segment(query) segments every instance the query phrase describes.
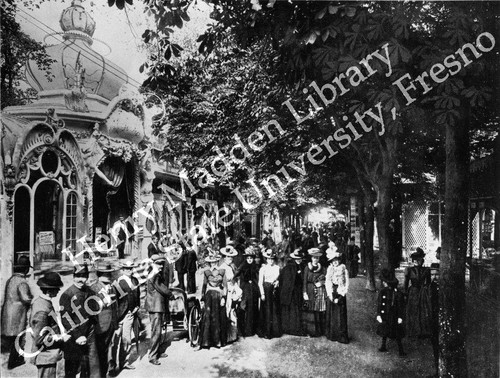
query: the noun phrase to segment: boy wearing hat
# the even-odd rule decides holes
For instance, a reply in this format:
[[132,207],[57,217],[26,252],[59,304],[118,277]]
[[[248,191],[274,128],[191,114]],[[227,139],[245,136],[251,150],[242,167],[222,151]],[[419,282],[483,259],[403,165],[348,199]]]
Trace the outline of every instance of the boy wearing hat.
[[95,328],[96,338],[96,344],[99,360],[101,375],[105,377],[108,371],[108,367],[110,359],[108,355],[109,348],[114,332],[117,328],[117,304],[116,299],[117,297],[115,288],[111,285],[113,269],[110,263],[98,265],[96,269],[96,273],[98,280],[89,288],[102,299],[103,305],[97,315]]
[[48,272],[36,282],[42,292],[39,297],[34,300],[32,304],[30,322],[33,332],[33,341],[32,352],[37,354],[34,358],[34,363],[38,369],[38,377],[45,378],[56,378],[56,364],[61,358],[61,345],[72,337],[68,334],[60,334],[60,330],[52,302],[52,298],[55,298],[63,285],[61,278],[56,272]]
[[[26,329],[27,321],[27,313],[30,307],[33,297],[27,280],[27,276],[31,267],[29,258],[26,256],[20,256],[17,263],[14,266],[14,274],[7,280],[5,291],[5,298],[2,311],[2,334],[5,338],[6,344],[10,344],[10,353],[8,363],[8,369],[12,369],[25,363],[24,359],[18,352],[15,347],[15,338]],[[20,347],[24,348],[24,335],[20,341]]]
[[387,352],[386,342],[387,338],[396,339],[400,356],[405,356],[401,340],[404,335],[404,328],[403,321],[405,310],[405,306],[404,295],[397,289],[398,283],[393,271],[386,269],[381,270],[380,279],[383,286],[378,296],[377,315],[376,319],[378,323],[377,330],[377,334],[382,337],[382,344],[378,351],[383,352]]
[[65,378],[75,378],[80,371],[81,373],[80,377],[86,377],[100,375],[98,359],[95,344],[95,333],[94,326],[95,320],[86,310],[89,306],[87,300],[93,296],[93,292],[86,285],[89,275],[88,265],[75,265],[73,277],[73,284],[67,289],[62,294],[59,301],[62,321],[62,324],[65,330],[71,337],[65,344],[63,349],[65,362]]

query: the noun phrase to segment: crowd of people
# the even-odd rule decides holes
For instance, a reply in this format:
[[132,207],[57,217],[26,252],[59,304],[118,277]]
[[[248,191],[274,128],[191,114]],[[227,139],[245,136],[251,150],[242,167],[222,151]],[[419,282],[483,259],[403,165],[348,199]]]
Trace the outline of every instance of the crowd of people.
[[[225,247],[219,248],[199,240],[184,246],[174,243],[168,246],[155,236],[148,248],[148,264],[143,276],[137,276],[138,264],[133,260],[120,260],[121,275],[108,263],[99,263],[95,268],[96,280],[89,281],[90,272],[87,264],[75,265],[72,285],[61,294],[58,303],[54,300],[63,286],[61,278],[56,272],[47,272],[36,282],[42,294],[34,300],[26,278],[30,268],[28,259],[21,256],[14,269],[14,274],[7,284],[2,319],[2,332],[12,346],[8,367],[13,368],[25,362],[19,351],[25,341],[15,343],[14,339],[26,329],[26,323],[32,328],[32,362],[37,366],[40,377],[56,377],[56,362],[65,356],[65,377],[104,377],[117,374],[121,369],[135,369],[129,361],[133,338],[139,341],[141,299],[140,288],[145,292],[144,307],[151,327],[148,359],[151,364],[160,365],[160,359],[166,356],[162,347],[165,324],[169,322],[169,301],[175,301],[174,286],[200,298],[202,315],[198,348],[221,347],[243,337],[257,335],[263,338],[277,338],[284,334],[314,337],[326,336],[329,340],[348,344],[347,297],[350,279],[358,274],[359,249],[348,235],[325,232],[303,229],[300,236],[285,232],[281,243],[275,244],[269,233],[265,233],[261,242],[254,238],[236,243],[229,240]],[[423,266],[425,253],[419,248],[411,257],[416,263],[405,272],[404,293],[398,289],[398,282],[393,271],[383,269],[380,275],[381,285],[377,306],[377,334],[382,337],[381,352],[387,352],[387,338],[396,340],[400,355],[405,355],[402,343],[403,336],[430,337],[436,352],[437,329],[436,312],[437,304],[436,281],[431,279],[430,269]],[[196,282],[196,277],[202,277],[202,281]]]

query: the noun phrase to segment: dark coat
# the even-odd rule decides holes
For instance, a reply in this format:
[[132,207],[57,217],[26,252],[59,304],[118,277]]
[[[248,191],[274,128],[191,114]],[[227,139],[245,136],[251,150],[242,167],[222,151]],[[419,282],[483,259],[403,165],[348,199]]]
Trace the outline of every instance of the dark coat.
[[150,257],[155,254],[159,254],[161,252],[158,248],[154,243],[150,243],[148,246],[148,258],[152,258]]
[[187,273],[187,264],[186,251],[183,250],[183,251],[180,257],[175,263],[175,270],[181,275]]
[[[95,318],[85,311],[85,301],[94,294],[86,285],[81,289],[78,288],[73,284],[61,295],[59,303],[60,303],[60,310],[63,327],[65,328],[66,333],[72,336],[70,340],[64,344],[65,359],[67,354],[74,355],[81,355],[81,348],[76,344],[76,340],[82,336],[88,338],[95,322]],[[94,300],[89,300],[89,306],[94,312],[95,310],[96,304]],[[73,308],[78,309],[79,313],[75,312]],[[70,306],[73,301],[74,307]],[[83,321],[79,318],[82,317]]]
[[173,299],[173,295],[164,281],[161,273],[157,273],[153,278],[148,279],[146,289],[146,297],[145,308],[148,312],[153,313],[166,313],[168,310],[168,300]]
[[118,325],[118,305],[116,301],[118,297],[115,289],[111,284],[110,289],[106,290],[105,286],[102,282],[98,281],[90,287],[93,292],[98,296],[103,299],[104,295],[101,291],[105,291],[111,297],[112,303],[109,305],[104,305],[97,315],[95,328],[96,334],[101,334],[106,332],[111,329],[112,330],[116,329]]
[[[31,309],[30,325],[33,330],[33,341],[32,352],[41,351],[34,358],[34,365],[45,365],[56,364],[58,360],[62,357],[60,347],[62,346],[62,342],[54,342],[52,339],[54,335],[59,335],[60,331],[54,318],[55,314],[51,301],[44,298],[38,298],[33,301]],[[47,327],[53,330],[53,332],[46,329],[43,329]]]
[[[404,322],[405,316],[405,304],[404,295],[397,288],[385,287],[379,291],[377,307],[377,316],[382,317],[382,323],[378,323],[377,329],[377,333],[379,336],[393,338],[393,339],[402,338],[404,335],[405,326]],[[403,323],[398,325],[398,318],[403,319]]]
[[116,289],[118,296],[118,319],[121,321],[126,314],[130,311],[132,312],[135,308],[140,306],[140,288],[138,279],[134,276],[130,277],[132,284],[133,285],[129,285],[128,281],[124,277],[126,276],[122,276],[118,278],[115,284]]
[[280,296],[280,301],[281,305],[290,306],[292,299],[295,295],[301,302],[302,295],[303,277],[303,273],[302,266],[294,262],[296,261],[290,261],[280,272],[279,280]]
[[7,280],[4,301],[2,312],[2,317],[1,321],[2,329],[2,335],[7,336],[16,336],[20,333],[25,330],[27,322],[27,313],[30,307],[33,297],[27,281],[24,275],[20,273],[14,273],[12,277]]
[[192,249],[188,249],[186,253],[186,271],[189,272],[196,272],[197,268],[196,263],[198,259],[197,256],[196,251]]

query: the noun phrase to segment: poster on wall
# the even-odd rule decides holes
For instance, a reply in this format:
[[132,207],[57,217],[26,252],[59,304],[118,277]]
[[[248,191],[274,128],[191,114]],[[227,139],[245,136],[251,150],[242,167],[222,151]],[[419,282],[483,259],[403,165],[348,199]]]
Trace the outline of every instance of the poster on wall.
[[40,232],[39,233],[39,244],[40,246],[49,245],[53,245],[54,243],[54,232],[52,231],[42,231]]

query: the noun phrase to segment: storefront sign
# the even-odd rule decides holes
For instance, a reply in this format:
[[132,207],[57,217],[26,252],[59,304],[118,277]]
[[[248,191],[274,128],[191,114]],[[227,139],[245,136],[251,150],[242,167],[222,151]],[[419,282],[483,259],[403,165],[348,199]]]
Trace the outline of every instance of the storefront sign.
[[39,233],[39,245],[53,245],[54,243],[54,232],[52,231],[42,231],[40,232]]

